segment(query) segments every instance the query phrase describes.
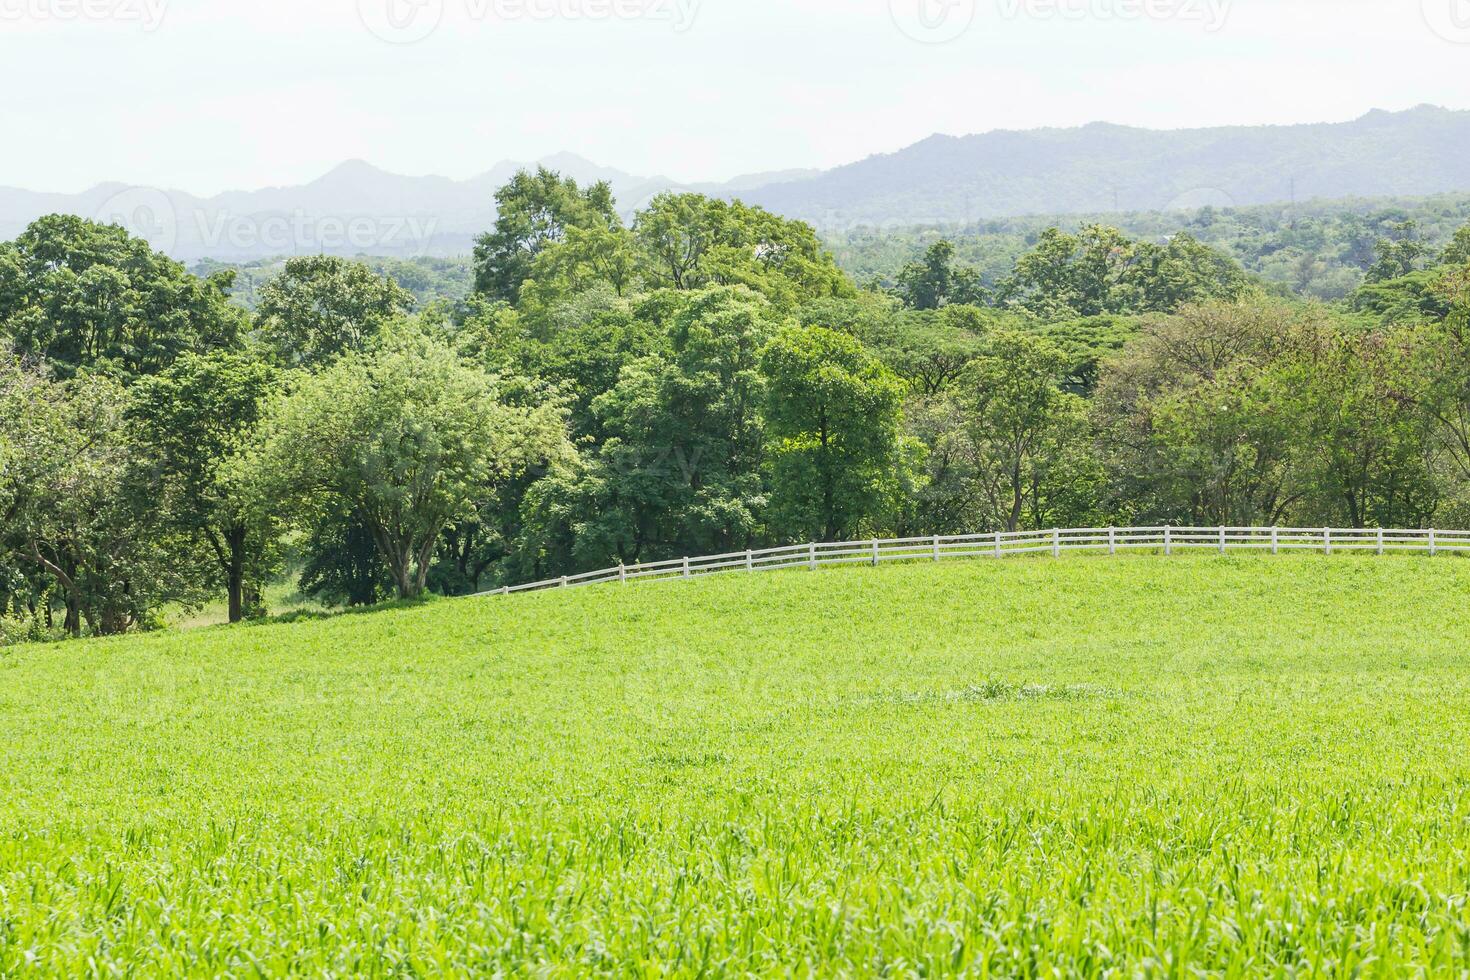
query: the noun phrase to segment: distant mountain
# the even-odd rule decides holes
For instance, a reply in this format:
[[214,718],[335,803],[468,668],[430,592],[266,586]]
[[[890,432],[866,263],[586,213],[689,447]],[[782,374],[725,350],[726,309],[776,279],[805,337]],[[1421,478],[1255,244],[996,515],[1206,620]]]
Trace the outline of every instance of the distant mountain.
[[860,225],[966,223],[986,218],[1250,205],[1322,198],[1413,196],[1470,189],[1470,113],[1425,106],[1402,112],[1374,111],[1349,123],[1156,131],[1096,123],[1078,128],[994,132],[967,137],[934,136],[899,152],[871,157],[809,179],[755,189],[745,199],[833,232]]
[[475,237],[495,222],[494,193],[520,170],[542,164],[584,182],[607,179],[619,201],[635,205],[677,185],[672,179],[639,177],[596,165],[572,154],[561,154],[535,162],[506,161],[465,182],[439,176],[406,176],[389,173],[360,160],[348,161],[306,185],[227,192],[205,199],[182,192],[108,183],[75,195],[45,194],[0,187],[0,240],[12,239],[35,218],[48,213],[68,213],[121,224],[148,239],[158,248],[188,262],[207,257],[233,262],[281,255],[319,253],[396,256],[464,254],[471,249]]
[[1222,207],[1346,197],[1407,197],[1470,190],[1470,113],[1425,106],[1402,112],[1375,111],[1348,123],[1158,131],[1096,123],[1078,128],[1001,131],[965,137],[933,136],[908,148],[826,171],[785,171],[747,175],[727,182],[684,185],[664,176],[636,176],[565,153],[530,163],[506,161],[469,180],[394,175],[361,161],[349,161],[307,185],[225,193],[207,199],[173,191],[106,183],[74,196],[0,188],[0,240],[10,239],[42,213],[63,212],[122,223],[180,259],[214,258],[229,261],[315,252],[393,256],[464,254],[494,219],[494,194],[517,170],[540,163],[581,181],[608,180],[624,213],[631,213],[665,190],[690,190],[747,200],[836,234],[858,227],[968,224],[988,218]]

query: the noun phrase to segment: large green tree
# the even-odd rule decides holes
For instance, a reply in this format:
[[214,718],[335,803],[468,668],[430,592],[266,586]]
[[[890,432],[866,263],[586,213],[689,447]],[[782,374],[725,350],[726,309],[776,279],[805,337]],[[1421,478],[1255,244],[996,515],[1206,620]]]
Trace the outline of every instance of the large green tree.
[[231,272],[207,281],[188,274],[182,265],[152,250],[146,241],[132,237],[122,228],[54,214],[35,221],[12,243],[0,246],[0,340],[7,339],[19,354],[43,358],[57,377],[66,378],[86,369],[106,370],[126,379],[158,372],[184,354],[233,344],[246,326],[245,313],[229,303],[225,292],[232,280]]
[[759,532],[766,498],[761,472],[764,444],[760,414],[765,382],[760,370],[760,351],[781,326],[782,318],[765,298],[742,287],[717,287],[693,293],[670,323],[670,351],[635,361],[624,369],[616,385],[596,400],[593,407],[605,437],[593,454],[584,485],[578,529],[581,546],[624,561],[726,550],[749,545]]
[[[523,284],[531,277],[537,258],[547,249],[567,241],[570,228],[611,232],[620,226],[609,185],[599,182],[583,190],[572,178],[565,178],[541,166],[535,172],[521,171],[496,194],[497,216],[494,230],[479,237],[474,250],[475,289],[489,299],[514,303],[519,301]],[[568,258],[568,265],[578,264]]]
[[1001,332],[989,339],[984,353],[968,368],[961,382],[963,406],[980,499],[986,504],[985,522],[991,527],[1016,532],[1029,510],[1039,524],[1046,522],[1050,502],[1064,496],[1079,477],[1078,458],[1084,458],[1088,432],[1084,400],[1062,389],[1068,359],[1058,347],[1043,338],[1016,332]]
[[0,418],[6,430],[0,441],[0,517],[0,545],[18,562],[55,583],[65,608],[64,629],[76,637],[86,628],[103,636],[150,624],[163,604],[202,599],[202,580],[196,553],[171,527],[157,461],[138,445],[127,418],[128,393],[115,379],[96,374],[59,382],[48,379],[39,368],[13,360],[0,365]]
[[438,341],[406,326],[369,353],[346,355],[316,375],[301,379],[294,390],[275,404],[262,423],[260,440],[240,465],[253,482],[260,505],[269,510],[282,504],[308,525],[346,513],[369,532],[401,598],[423,593],[442,531],[456,521],[470,519],[495,482],[530,466],[564,438],[562,413],[556,405],[525,409],[505,403],[497,381]]
[[823,297],[852,295],[853,288],[810,226],[737,201],[729,202],[701,195],[668,193],[657,197],[635,217],[634,232],[645,277],[650,286],[686,290],[716,285],[745,285],[784,307]]
[[318,368],[346,353],[366,349],[387,325],[407,312],[413,305],[412,295],[391,280],[362,263],[331,256],[310,256],[290,259],[281,273],[269,280],[261,290],[256,320],[262,339],[284,366]]
[[233,475],[226,462],[253,438],[263,409],[277,383],[277,371],[252,351],[238,350],[185,356],[161,374],[139,383],[129,408],[143,442],[162,467],[164,503],[172,524],[185,534],[197,536],[208,548],[228,597],[229,622],[241,622],[250,608],[259,606],[259,586],[267,572],[271,540],[270,525],[251,513],[247,491]]
[[1049,322],[1110,314],[1171,312],[1184,304],[1214,299],[1232,300],[1243,296],[1249,287],[1245,275],[1233,260],[1203,245],[1187,234],[1176,235],[1164,244],[1131,240],[1116,229],[1092,224],[1073,236],[1054,228],[1043,232],[1035,248],[1018,259],[1012,272],[997,288],[999,302],[1021,308]]
[[1280,302],[1252,301],[1186,306],[1175,315],[1147,319],[1140,332],[1103,370],[1093,407],[1102,448],[1109,467],[1118,514],[1129,522],[1252,525],[1280,522],[1300,499],[1304,446],[1275,371],[1303,336],[1331,329],[1322,310],[1299,309]]
[[955,247],[949,240],[941,240],[930,247],[921,260],[907,264],[898,274],[896,291],[907,306],[920,310],[935,310],[950,304],[985,304],[990,296],[982,285],[978,274],[972,269],[956,265],[954,258]]
[[778,537],[832,541],[882,527],[892,515],[911,460],[911,446],[903,436],[904,383],[851,336],[820,327],[783,329],[765,349],[760,366],[766,381],[764,415],[772,491],[770,522]]

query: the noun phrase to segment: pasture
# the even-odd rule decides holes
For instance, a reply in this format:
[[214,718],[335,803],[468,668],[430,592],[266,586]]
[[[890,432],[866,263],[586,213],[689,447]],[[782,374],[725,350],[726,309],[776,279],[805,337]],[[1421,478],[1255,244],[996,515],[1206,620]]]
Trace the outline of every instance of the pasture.
[[758,974],[993,975],[1458,973],[1470,968],[1470,562],[1451,557],[1191,554],[906,564],[742,575],[449,601],[329,619],[0,650],[0,975],[587,973],[632,976]]

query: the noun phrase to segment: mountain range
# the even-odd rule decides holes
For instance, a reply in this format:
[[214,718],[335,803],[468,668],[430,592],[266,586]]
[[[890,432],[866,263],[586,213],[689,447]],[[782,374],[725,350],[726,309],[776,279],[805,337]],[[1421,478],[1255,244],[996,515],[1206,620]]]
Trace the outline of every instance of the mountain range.
[[865,227],[961,224],[1002,217],[1239,206],[1327,198],[1425,195],[1470,189],[1470,112],[1422,106],[1401,112],[1373,111],[1350,122],[1276,126],[1240,126],[1164,131],[1097,123],[1075,128],[993,132],[961,137],[937,135],[894,153],[878,155],[827,171],[793,170],[750,175],[719,183],[681,184],[666,177],[633,175],[565,153],[528,163],[506,161],[469,180],[395,175],[361,161],[350,161],[305,185],[228,192],[204,199],[179,191],[106,183],[72,196],[0,187],[0,241],[12,238],[39,215],[60,212],[119,222],[180,259],[238,260],[316,252],[402,256],[463,254],[494,220],[494,192],[520,169],[538,163],[582,181],[606,180],[629,215],[663,190],[690,190],[749,202],[812,223],[825,235]]

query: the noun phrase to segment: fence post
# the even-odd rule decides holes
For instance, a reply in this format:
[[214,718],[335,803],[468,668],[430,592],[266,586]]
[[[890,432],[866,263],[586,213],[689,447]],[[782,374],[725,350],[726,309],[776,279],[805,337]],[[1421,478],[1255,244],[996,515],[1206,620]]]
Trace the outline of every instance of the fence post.
[[569,576],[563,576],[560,580],[560,587],[564,588],[568,587],[569,583]]
[[1429,529],[1429,553],[1431,557],[1437,556],[1437,531],[1434,529]]
[[1172,556],[1172,526],[1166,525],[1164,529],[1164,539],[1165,557]]
[[880,548],[879,540],[874,539],[872,543],[872,566],[876,568],[879,564]]
[[815,571],[817,568],[817,557],[816,553],[817,549],[816,543],[812,542],[809,546],[809,566],[810,570]]
[[1385,536],[1384,529],[1380,527],[1377,531],[1377,542],[1376,553],[1380,556],[1384,555],[1385,551]]
[[1109,556],[1116,556],[1116,529],[1111,527],[1108,530],[1108,552]]
[[687,556],[683,560],[683,577],[687,578],[691,577],[690,560]]
[[1332,555],[1332,547],[1331,528],[1323,528],[1324,549],[1324,553],[1329,556]]
[[1276,526],[1272,526],[1270,535],[1271,541],[1271,555],[1279,555],[1279,530]]
[[1061,554],[1061,533],[1059,529],[1054,529],[1052,533],[1052,549],[1054,558],[1059,558]]
[[1226,552],[1226,528],[1222,525],[1219,529],[1219,554],[1223,556]]
[[627,583],[627,574],[625,565],[620,562],[619,569],[619,579],[620,583],[626,585]]
[[997,530],[994,535],[994,555],[997,560],[1003,557],[1002,542],[1002,532]]
[[745,556],[745,567],[747,571],[754,571],[753,558],[753,552],[751,549],[747,549]]
[[510,593],[510,586],[505,586],[500,590],[500,594],[508,596]]
[[933,560],[937,562],[941,560],[940,543],[940,537],[936,534],[933,538]]

